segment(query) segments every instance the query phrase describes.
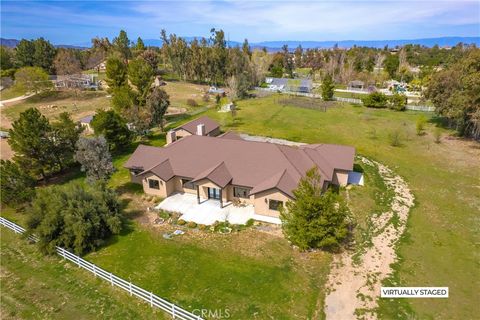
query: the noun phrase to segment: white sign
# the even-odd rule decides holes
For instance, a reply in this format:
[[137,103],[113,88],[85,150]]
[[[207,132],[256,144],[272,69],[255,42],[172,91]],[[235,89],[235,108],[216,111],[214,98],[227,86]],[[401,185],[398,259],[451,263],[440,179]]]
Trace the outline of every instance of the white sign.
[[449,287],[381,287],[381,297],[384,298],[449,298]]

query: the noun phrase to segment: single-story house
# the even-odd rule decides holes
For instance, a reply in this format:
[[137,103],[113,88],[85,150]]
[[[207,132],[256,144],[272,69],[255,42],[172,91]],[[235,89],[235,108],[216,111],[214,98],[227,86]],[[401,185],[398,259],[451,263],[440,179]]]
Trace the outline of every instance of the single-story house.
[[361,91],[364,90],[365,85],[363,81],[357,80],[353,80],[355,81],[350,81],[347,88],[349,90],[357,90]]
[[56,89],[69,89],[73,88],[86,89],[93,89],[98,90],[98,84],[96,80],[94,75],[82,74],[78,74],[74,75],[54,75],[48,76],[54,85]]
[[216,86],[212,86],[208,89],[208,93],[213,94],[218,94],[223,95],[225,94],[225,90],[220,88],[214,87]]
[[274,91],[289,92],[293,92],[310,93],[312,89],[313,85],[311,79],[299,79],[277,78],[267,77],[265,81],[269,90]]
[[124,166],[130,170],[132,182],[142,184],[145,193],[165,198],[178,193],[186,193],[195,195],[199,206],[206,201],[216,201],[220,208],[239,201],[252,206],[257,216],[269,218],[279,218],[279,207],[295,197],[293,191],[307,171],[316,166],[319,171],[323,188],[327,188],[330,184],[343,186],[347,184],[349,174],[353,169],[355,151],[354,147],[329,144],[315,144],[296,147],[264,142],[245,141],[232,132],[218,137],[212,137],[201,135],[189,135],[162,148],[142,145],[137,148]]
[[187,136],[193,135],[212,136],[218,136],[221,132],[219,123],[206,116],[203,116],[173,129],[167,132],[166,139],[166,143],[167,145],[180,139]]
[[91,122],[93,119],[94,115],[88,115],[88,116],[81,118],[80,121],[81,127],[82,125],[85,129],[84,133],[90,134],[94,132],[93,128],[91,126]]

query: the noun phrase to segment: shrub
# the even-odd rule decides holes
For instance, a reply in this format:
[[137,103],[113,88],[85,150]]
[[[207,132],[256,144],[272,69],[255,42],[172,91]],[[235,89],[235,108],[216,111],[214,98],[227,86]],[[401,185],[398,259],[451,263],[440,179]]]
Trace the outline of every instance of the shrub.
[[170,215],[167,211],[161,210],[158,213],[158,215],[160,218],[167,219],[171,216]]
[[187,227],[190,228],[195,228],[197,227],[197,223],[196,223],[192,221],[191,221],[187,223]]
[[425,124],[426,124],[426,120],[425,116],[421,115],[418,119],[417,117],[416,126],[416,134],[419,135],[419,136],[424,134]]
[[436,127],[433,133],[435,143],[437,143],[437,144],[441,142],[441,135],[442,137],[441,129],[438,127]]
[[198,226],[199,230],[200,230],[204,231],[208,229],[208,226],[203,224],[199,224]]
[[405,95],[396,93],[389,97],[388,102],[388,107],[391,109],[398,111],[404,111],[406,108],[407,102],[407,98]]
[[371,108],[385,108],[387,107],[388,99],[386,95],[382,93],[378,92],[373,92],[361,98],[364,105],[365,106]]
[[179,219],[177,222],[178,225],[185,225],[186,223],[186,221],[182,219]]
[[73,251],[77,254],[83,254],[102,245],[103,241],[113,234],[119,234],[122,224],[122,207],[114,190],[108,188],[101,184],[93,186],[82,185],[78,183],[39,189],[37,195],[28,211],[27,225],[29,233],[35,233],[40,239],[38,243],[41,251],[54,254],[56,245]]
[[215,97],[216,104],[219,104],[221,99],[221,97],[218,93]]
[[191,107],[198,107],[198,103],[193,99],[187,99],[187,100],[186,104]]
[[246,223],[245,225],[248,227],[254,226],[253,225],[254,223],[254,219],[249,219]]
[[402,142],[402,137],[400,129],[396,129],[389,133],[389,141],[390,145],[394,147],[398,147],[401,146]]

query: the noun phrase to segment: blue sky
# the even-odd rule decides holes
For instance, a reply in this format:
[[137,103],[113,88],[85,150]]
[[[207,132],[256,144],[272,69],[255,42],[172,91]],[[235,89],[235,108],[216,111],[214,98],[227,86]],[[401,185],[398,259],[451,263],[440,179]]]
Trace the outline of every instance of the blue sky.
[[480,36],[480,1],[412,1],[408,0],[368,1],[285,1],[281,0],[243,1],[82,1],[5,1],[1,0],[1,36],[5,38],[36,38],[42,36],[57,44],[87,44],[93,36],[101,36],[114,37],[120,29],[125,29],[132,40],[139,36],[145,39],[158,39],[162,28],[182,36],[207,36],[211,27],[223,29],[231,40],[241,41],[246,37],[252,42],[275,40],[366,40],[409,39],[444,36]]

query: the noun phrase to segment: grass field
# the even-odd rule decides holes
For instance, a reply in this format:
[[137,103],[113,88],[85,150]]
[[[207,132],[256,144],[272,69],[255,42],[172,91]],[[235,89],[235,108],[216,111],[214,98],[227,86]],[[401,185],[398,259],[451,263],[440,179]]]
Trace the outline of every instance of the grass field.
[[[337,143],[354,145],[359,153],[387,164],[406,179],[416,197],[416,207],[412,210],[407,233],[398,249],[402,258],[391,280],[406,286],[450,286],[450,299],[382,300],[379,311],[383,318],[405,318],[413,314],[422,319],[472,319],[477,315],[474,303],[479,285],[478,259],[475,246],[478,242],[479,182],[480,149],[477,144],[464,142],[448,137],[451,131],[443,130],[442,144],[435,144],[431,133],[437,120],[428,115],[430,122],[425,136],[415,135],[415,122],[421,113],[369,109],[347,105],[329,109],[325,112],[277,104],[279,97],[275,95],[269,97],[239,101],[237,115],[233,120],[231,113],[219,113],[212,109],[205,114],[219,121],[224,129],[311,143]],[[228,309],[232,312],[232,318],[249,318],[256,314],[259,320],[269,315],[276,319],[306,318],[322,308],[325,280],[331,256],[327,254],[301,254],[292,250],[284,240],[251,229],[228,237],[191,232],[184,236],[173,240],[164,240],[159,232],[132,221],[124,233],[112,239],[109,245],[86,258],[109,270],[124,276],[188,309],[198,307]],[[349,191],[354,213],[361,220],[364,213],[381,209],[383,205],[377,198],[384,189],[373,173],[366,172],[373,182],[364,188],[355,188]],[[128,171],[121,167],[135,147],[113,158],[118,170],[109,183],[128,197],[139,190],[128,183]],[[398,129],[402,135],[402,146],[390,147],[389,134]],[[178,101],[188,98],[188,84],[178,83]],[[156,133],[145,143],[160,146],[164,144],[164,135]],[[146,210],[127,198],[129,212],[133,215]],[[78,172],[69,177],[75,180],[85,178]],[[359,230],[368,230],[368,225],[359,224]]]
[[[397,271],[393,279],[405,286],[448,286],[450,290],[450,299],[398,299],[394,301],[382,300],[380,310],[384,318],[396,318],[399,313],[406,319],[408,313],[415,312],[419,318],[452,319],[473,319],[479,315],[475,303],[480,297],[477,290],[480,286],[478,250],[474,245],[480,242],[478,219],[480,204],[479,190],[480,186],[480,148],[478,144],[460,141],[449,136],[452,132],[444,129],[441,144],[435,144],[431,133],[438,120],[427,114],[430,121],[426,135],[420,136],[415,135],[415,122],[420,113],[385,110],[374,110],[346,105],[340,108],[332,108],[326,112],[276,105],[273,96],[238,102],[239,109],[235,121],[227,114],[220,114],[211,110],[208,115],[225,124],[225,128],[255,134],[311,143],[336,143],[353,145],[357,148],[357,152],[387,164],[406,179],[416,198],[416,205],[410,215],[407,233],[398,249],[402,261],[395,267]],[[389,141],[389,133],[398,129],[402,134],[402,147],[391,147]]]
[[50,91],[41,93],[16,104],[5,107],[2,113],[12,122],[18,118],[20,113],[31,107],[37,107],[43,114],[49,118],[53,118],[64,112],[69,112],[74,120],[78,120],[83,117],[90,114],[94,114],[97,109],[104,109],[110,107],[110,100],[106,97],[106,93],[101,91]]
[[12,87],[0,91],[0,100],[6,100],[18,97],[24,95],[26,92],[24,88],[17,86],[10,86]]
[[1,319],[144,319],[168,319],[161,311],[152,309],[149,305],[138,300],[98,279],[68,262],[63,261],[56,257],[46,257],[39,253],[35,246],[29,244],[18,235],[2,227],[1,232],[1,275],[0,279],[1,291]]

